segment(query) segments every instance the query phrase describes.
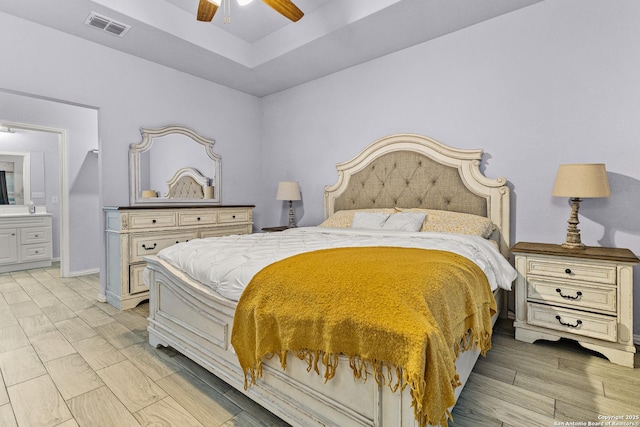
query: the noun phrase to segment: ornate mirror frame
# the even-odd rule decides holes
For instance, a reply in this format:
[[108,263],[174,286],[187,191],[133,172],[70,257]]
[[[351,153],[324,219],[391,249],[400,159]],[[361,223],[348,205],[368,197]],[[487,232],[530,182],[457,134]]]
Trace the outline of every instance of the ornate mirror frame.
[[[129,145],[129,180],[130,206],[137,206],[162,205],[168,204],[177,205],[208,205],[221,203],[221,157],[213,151],[214,140],[208,139],[185,127],[179,126],[168,126],[160,128],[140,128],[142,142]],[[143,188],[141,186],[141,165],[140,156],[151,149],[155,139],[172,135],[182,135],[187,137],[192,141],[202,146],[207,156],[211,159],[214,173],[211,179],[211,184],[214,188],[214,194],[212,198],[200,199],[177,199],[161,197],[154,197],[146,198],[142,197]],[[164,195],[168,192],[164,189],[159,189],[160,194]],[[182,169],[185,165],[177,165],[175,170]],[[173,175],[174,171],[169,174]]]

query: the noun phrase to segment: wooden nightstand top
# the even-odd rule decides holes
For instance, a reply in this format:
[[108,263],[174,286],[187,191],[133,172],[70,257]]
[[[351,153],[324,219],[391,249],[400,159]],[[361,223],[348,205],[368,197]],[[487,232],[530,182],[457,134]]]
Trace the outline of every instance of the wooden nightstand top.
[[278,232],[286,230],[290,228],[291,227],[285,226],[276,226],[272,227],[265,227],[261,229],[262,231],[267,232]]
[[511,252],[516,253],[534,254],[543,255],[560,256],[589,259],[604,260],[618,262],[639,263],[640,261],[633,252],[628,249],[620,248],[596,247],[587,247],[584,249],[568,249],[556,244],[525,242],[519,242],[511,248]]

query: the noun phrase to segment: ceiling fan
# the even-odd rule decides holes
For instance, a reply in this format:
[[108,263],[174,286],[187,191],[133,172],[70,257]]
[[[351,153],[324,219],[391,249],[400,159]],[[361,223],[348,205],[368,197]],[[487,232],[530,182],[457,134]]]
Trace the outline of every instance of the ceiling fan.
[[[282,15],[295,22],[302,18],[304,14],[291,0],[262,0],[268,5]],[[197,15],[197,21],[210,22],[213,18],[222,0],[199,0],[199,5]],[[245,1],[244,3],[249,3]]]

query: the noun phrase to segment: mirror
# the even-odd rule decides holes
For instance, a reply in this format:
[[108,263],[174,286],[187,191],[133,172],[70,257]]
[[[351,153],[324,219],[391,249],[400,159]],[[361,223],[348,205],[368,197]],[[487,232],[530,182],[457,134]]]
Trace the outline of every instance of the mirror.
[[[27,205],[31,202],[30,183],[30,153],[8,152],[0,152],[0,187],[0,204],[5,205]],[[6,200],[1,194],[7,194]]]
[[213,150],[214,141],[203,137],[188,128],[177,126],[169,126],[156,129],[141,129],[142,141],[136,144],[130,144],[129,159],[130,202],[131,206],[155,204],[219,204],[221,200],[221,158]]

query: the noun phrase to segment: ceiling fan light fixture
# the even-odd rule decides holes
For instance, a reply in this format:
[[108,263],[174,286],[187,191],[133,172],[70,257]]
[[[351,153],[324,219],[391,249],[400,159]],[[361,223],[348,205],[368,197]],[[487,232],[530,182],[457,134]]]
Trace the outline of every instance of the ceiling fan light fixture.
[[251,3],[254,0],[237,0],[238,5],[243,6],[245,6]]

